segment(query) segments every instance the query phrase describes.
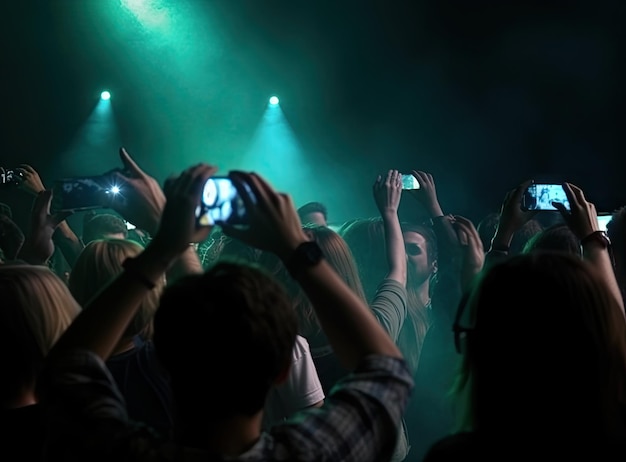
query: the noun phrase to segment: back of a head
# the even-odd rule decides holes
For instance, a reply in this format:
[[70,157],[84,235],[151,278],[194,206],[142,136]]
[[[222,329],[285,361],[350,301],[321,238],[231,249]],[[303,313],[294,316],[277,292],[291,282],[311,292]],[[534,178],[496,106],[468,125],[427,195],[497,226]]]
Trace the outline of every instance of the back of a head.
[[319,202],[309,202],[298,208],[297,212],[301,221],[303,225],[311,224],[323,226],[327,226],[328,214],[327,207],[323,204]]
[[123,219],[116,215],[105,213],[95,214],[95,215],[85,222],[83,226],[82,239],[85,245],[94,240],[110,237],[125,238],[128,236],[128,229]]
[[4,403],[13,398],[25,387],[33,384],[35,376],[44,358],[61,335],[80,311],[80,306],[73,298],[64,282],[47,267],[24,264],[0,264],[0,298],[2,302],[0,313],[0,361],[3,366],[3,377],[0,381],[0,399]]
[[[123,263],[126,259],[135,257],[143,251],[143,247],[134,241],[123,239],[97,239],[86,245],[79,255],[70,273],[69,288],[75,299],[84,306],[104,287],[123,271]],[[152,319],[158,305],[159,296],[164,286],[164,281],[159,281],[157,285],[143,300],[141,307],[125,331],[124,337],[129,338],[142,332]]]
[[470,428],[492,432],[504,429],[514,432],[513,426],[532,421],[533,432],[539,435],[553,434],[555,427],[564,432],[577,431],[589,434],[606,431],[624,403],[626,379],[626,328],[620,306],[588,263],[573,255],[539,252],[515,256],[489,269],[478,282],[471,294],[466,309],[469,318],[461,323],[472,327],[465,340],[462,372],[458,384],[465,384],[468,398],[467,417]]
[[281,285],[264,270],[248,265],[225,262],[218,262],[203,274],[188,275],[166,287],[154,320],[154,342],[157,354],[170,375],[175,402],[183,425],[194,423],[204,428],[226,417],[236,415],[251,415],[263,408],[269,388],[291,362],[291,355],[297,332],[297,322],[291,302]]
[[[365,295],[355,260],[351,251],[344,239],[334,230],[325,226],[308,225],[302,228],[310,241],[315,241],[319,246],[327,262],[352,290],[365,301]],[[311,342],[315,343],[313,337],[323,333],[314,312],[313,306],[301,287],[291,276],[280,259],[272,253],[266,252],[261,252],[256,262],[269,272],[285,287],[297,314],[299,322],[299,333]]]
[[527,243],[533,238],[543,231],[544,228],[538,220],[534,219],[530,219],[515,233],[511,241],[509,252],[509,255],[514,255],[520,253],[522,253]]
[[356,263],[364,290],[368,301],[373,299],[378,286],[388,272],[388,267],[387,256],[385,250],[385,241],[384,226],[381,217],[369,217],[355,220],[343,229],[340,235],[347,244],[351,251]]
[[581,255],[580,241],[571,229],[564,223],[556,223],[532,235],[527,241],[522,250],[522,253],[527,253],[540,251],[559,252],[577,256]]

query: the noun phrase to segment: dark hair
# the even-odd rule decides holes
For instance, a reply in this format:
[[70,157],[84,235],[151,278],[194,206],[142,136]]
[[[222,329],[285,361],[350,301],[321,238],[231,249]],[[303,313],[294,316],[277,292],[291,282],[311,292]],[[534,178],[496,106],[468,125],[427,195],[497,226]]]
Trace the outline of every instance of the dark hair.
[[183,277],[166,288],[161,298],[160,306],[154,318],[154,344],[158,356],[171,377],[171,384],[177,412],[181,418],[181,423],[198,427],[201,432],[215,420],[234,415],[251,415],[263,408],[270,387],[290,363],[297,332],[297,320],[291,301],[284,290],[270,274],[260,268],[250,265],[226,262],[219,262],[204,273]]
[[528,239],[522,250],[522,253],[541,251],[564,252],[572,255],[581,256],[581,251],[580,244],[578,238],[566,223],[556,223],[536,233]]
[[340,236],[344,239],[351,251],[356,263],[367,301],[371,303],[375,296],[377,288],[387,273],[388,269],[387,255],[385,249],[385,241],[384,226],[381,217],[368,217],[354,220],[341,228]]
[[298,208],[297,213],[302,221],[306,215],[313,213],[321,213],[326,221],[328,218],[327,211],[327,207],[323,204],[319,202],[309,202]]
[[109,234],[116,234],[120,233],[127,237],[128,235],[128,229],[123,219],[116,215],[105,213],[95,215],[83,224],[82,240],[85,245],[94,240],[102,238]]
[[525,422],[524,417],[539,411],[543,416],[533,424],[540,434],[551,433],[557,420],[563,431],[582,431],[586,437],[606,430],[612,422],[606,417],[616,415],[624,404],[626,371],[626,330],[621,306],[602,282],[602,277],[586,262],[572,254],[552,252],[537,252],[514,256],[488,269],[474,286],[465,309],[468,318],[462,323],[469,327],[464,343],[462,365],[456,384],[456,392],[467,400],[463,409],[466,429],[510,432],[516,421]]

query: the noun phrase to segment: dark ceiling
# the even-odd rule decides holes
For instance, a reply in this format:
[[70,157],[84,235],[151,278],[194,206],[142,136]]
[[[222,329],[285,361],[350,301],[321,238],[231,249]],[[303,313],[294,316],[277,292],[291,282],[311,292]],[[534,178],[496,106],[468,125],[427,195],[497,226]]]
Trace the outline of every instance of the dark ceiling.
[[[624,87],[625,5],[623,1],[488,1],[250,0],[144,0],[13,0],[0,6],[2,21],[2,165],[12,167],[24,162],[34,165],[47,183],[60,176],[94,174],[118,166],[117,147],[122,143],[144,168],[161,180],[195,162],[204,161],[223,167],[248,169],[239,163],[262,116],[269,94],[279,94],[283,111],[306,156],[310,179],[289,190],[297,203],[318,199],[328,204],[332,222],[375,213],[370,187],[375,175],[390,168],[426,170],[434,174],[445,212],[464,214],[476,220],[497,207],[506,191],[529,177],[576,182],[602,210],[625,204],[623,123]],[[118,136],[95,147],[76,141],[103,88],[110,88]],[[3,187],[0,199],[18,208],[27,201]],[[151,10],[152,17],[129,14],[130,7]]]

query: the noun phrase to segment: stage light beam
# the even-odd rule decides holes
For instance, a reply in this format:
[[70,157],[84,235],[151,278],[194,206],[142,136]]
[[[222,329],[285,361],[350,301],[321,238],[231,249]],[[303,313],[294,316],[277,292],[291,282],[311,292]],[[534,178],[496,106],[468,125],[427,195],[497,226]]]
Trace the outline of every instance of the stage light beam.
[[102,100],[109,100],[111,96],[110,92],[105,90],[106,91],[102,91],[100,96]]
[[269,100],[270,105],[278,105],[279,103],[279,98],[276,96],[271,96]]

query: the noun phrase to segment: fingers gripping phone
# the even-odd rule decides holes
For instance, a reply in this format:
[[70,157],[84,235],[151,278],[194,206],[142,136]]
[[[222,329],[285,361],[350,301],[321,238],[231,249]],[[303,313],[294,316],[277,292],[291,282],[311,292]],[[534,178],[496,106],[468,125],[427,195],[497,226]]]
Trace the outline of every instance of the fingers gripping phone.
[[[244,199],[230,178],[225,176],[212,177],[208,179],[204,186],[201,205],[196,210],[196,219],[199,226],[208,226],[224,224],[239,226],[244,226],[248,224],[247,215]],[[249,186],[244,183],[246,193],[250,199],[254,200],[254,196]]]
[[411,174],[403,174],[401,175],[402,183],[402,189],[407,190],[412,190],[419,189],[420,185],[417,179]]
[[53,196],[50,208],[51,213],[64,212],[72,212],[111,207],[115,203],[123,204],[125,200],[124,195],[123,185],[119,184],[114,173],[120,170],[115,169],[101,175],[95,176],[69,178],[56,180],[53,185]]
[[570,205],[565,192],[561,184],[533,183],[525,190],[522,199],[522,210],[543,210],[556,211],[557,209],[552,204],[552,202],[558,202],[563,204],[567,210],[570,210]]

